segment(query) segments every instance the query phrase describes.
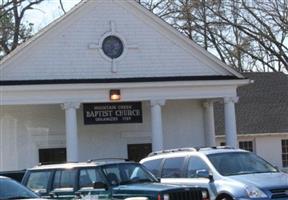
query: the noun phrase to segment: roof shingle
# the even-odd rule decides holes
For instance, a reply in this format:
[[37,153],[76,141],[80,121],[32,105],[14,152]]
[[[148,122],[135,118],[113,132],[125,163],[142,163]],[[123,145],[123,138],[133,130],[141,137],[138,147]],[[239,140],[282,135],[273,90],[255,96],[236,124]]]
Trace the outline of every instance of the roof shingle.
[[[254,80],[254,83],[238,88],[239,101],[236,105],[236,110],[237,130],[238,134],[246,134],[269,133],[279,133],[288,132],[288,76],[282,73],[254,73],[244,73],[243,75],[247,78]],[[216,134],[219,135],[224,134],[224,117],[223,104],[217,103],[215,106],[215,122]]]

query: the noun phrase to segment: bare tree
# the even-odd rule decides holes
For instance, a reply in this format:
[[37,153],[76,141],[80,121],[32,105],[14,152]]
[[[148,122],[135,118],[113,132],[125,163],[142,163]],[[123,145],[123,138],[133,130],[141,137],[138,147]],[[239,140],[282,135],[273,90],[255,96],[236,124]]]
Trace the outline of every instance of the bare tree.
[[[48,0],[0,0],[0,54],[0,58],[8,54],[16,48],[20,44],[24,42],[32,36],[33,24],[27,22],[23,22],[23,19],[27,11],[35,9],[34,6],[39,4],[45,1],[50,1]],[[66,13],[63,4],[62,0],[59,0],[60,7],[64,14]]]
[[[288,59],[287,55],[288,51],[288,39],[287,31],[288,26],[287,19],[288,9],[286,0],[256,0],[252,1],[242,0],[237,1],[229,1],[222,4],[220,9],[216,10],[214,7],[209,8],[220,20],[220,22],[226,26],[226,30],[236,30],[232,41],[230,37],[224,37],[219,34],[217,35],[234,51],[239,53],[233,55],[234,59],[240,59],[243,63],[237,67],[246,70],[255,71],[253,70],[262,71],[281,71],[288,72]],[[235,2],[237,3],[237,9],[235,9]],[[244,62],[245,66],[241,66]],[[236,13],[235,10],[239,10]]]
[[215,54],[224,62],[241,71],[279,71],[288,72],[288,1],[286,0],[192,0],[158,0],[159,5],[147,0],[142,0],[141,3],[156,14],[161,13],[162,18],[207,50]]
[[33,6],[40,3],[45,0],[3,0],[0,9],[0,56],[4,56],[8,54],[13,50],[21,43],[25,41],[31,37],[32,24],[23,24],[23,17],[27,11],[33,9]]

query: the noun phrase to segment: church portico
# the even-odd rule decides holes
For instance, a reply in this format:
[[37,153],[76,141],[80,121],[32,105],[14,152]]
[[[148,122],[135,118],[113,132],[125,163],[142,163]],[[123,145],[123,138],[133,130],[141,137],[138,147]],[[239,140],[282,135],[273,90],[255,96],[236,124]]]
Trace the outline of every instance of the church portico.
[[[143,121],[140,123],[127,123],[119,124],[115,123],[84,125],[84,113],[83,106],[88,102],[105,104],[109,105],[109,103],[116,104],[120,102],[101,101],[95,102],[90,101],[84,102],[69,101],[65,96],[66,102],[55,104],[36,104],[32,101],[30,105],[1,105],[1,150],[2,154],[9,151],[15,159],[13,162],[4,162],[8,155],[1,156],[2,161],[1,170],[20,169],[30,167],[39,163],[41,159],[39,152],[44,149],[66,149],[66,161],[85,161],[93,158],[110,157],[117,157],[128,158],[127,146],[130,144],[151,144],[151,150],[158,150],[170,148],[193,146],[212,145],[211,141],[216,140],[213,136],[213,116],[211,116],[211,103],[213,106],[213,100],[198,98],[200,99],[166,99],[136,100],[134,94],[133,101],[120,101],[123,102],[137,102],[141,103],[142,115]],[[21,154],[30,155],[29,160]],[[9,136],[9,142],[2,141]],[[12,152],[10,148],[15,147]],[[209,130],[207,124],[211,126]],[[212,99],[220,99],[216,97]],[[10,125],[13,121],[14,125]]]

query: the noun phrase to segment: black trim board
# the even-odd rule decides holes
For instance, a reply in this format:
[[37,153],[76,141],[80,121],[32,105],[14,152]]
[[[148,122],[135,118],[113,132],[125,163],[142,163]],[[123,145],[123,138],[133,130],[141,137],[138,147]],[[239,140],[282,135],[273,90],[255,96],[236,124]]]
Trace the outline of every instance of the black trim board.
[[63,84],[81,84],[102,83],[125,83],[154,82],[158,82],[179,81],[199,81],[220,80],[237,80],[242,79],[235,76],[179,76],[177,77],[150,77],[128,78],[123,78],[101,79],[58,79],[52,80],[54,79],[46,80],[8,80],[0,81],[0,86],[25,85],[42,85]]

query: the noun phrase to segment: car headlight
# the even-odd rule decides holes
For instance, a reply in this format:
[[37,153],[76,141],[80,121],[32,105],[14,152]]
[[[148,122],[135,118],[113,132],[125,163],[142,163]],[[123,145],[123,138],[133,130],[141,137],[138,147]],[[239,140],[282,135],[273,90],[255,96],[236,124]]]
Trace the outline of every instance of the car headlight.
[[202,199],[205,200],[209,199],[209,196],[207,191],[202,191]]
[[267,198],[268,196],[262,191],[256,187],[252,186],[249,186],[245,188],[247,193],[249,197],[250,198]]
[[164,194],[163,199],[164,200],[169,200],[169,194]]

